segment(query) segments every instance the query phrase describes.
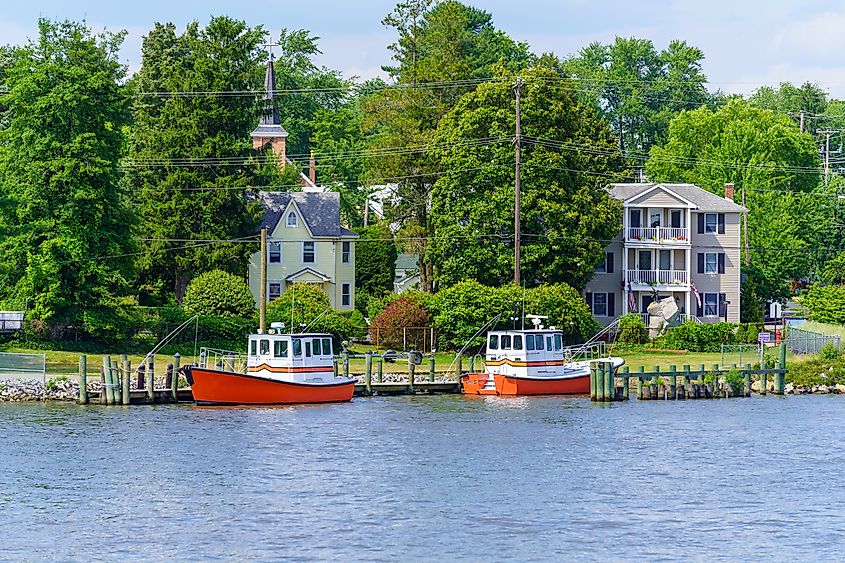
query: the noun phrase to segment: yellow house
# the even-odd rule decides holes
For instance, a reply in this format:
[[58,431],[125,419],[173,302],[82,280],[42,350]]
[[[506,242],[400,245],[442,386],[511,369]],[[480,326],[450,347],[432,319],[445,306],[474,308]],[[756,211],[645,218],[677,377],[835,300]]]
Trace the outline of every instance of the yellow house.
[[[293,283],[310,283],[318,285],[327,295],[333,308],[339,311],[353,310],[355,301],[355,242],[357,234],[340,225],[340,195],[334,192],[318,193],[261,192],[259,196],[265,211],[261,227],[268,228],[267,283],[267,296],[270,301],[278,297]],[[260,297],[260,251],[251,256],[249,266],[249,285],[257,304]]]

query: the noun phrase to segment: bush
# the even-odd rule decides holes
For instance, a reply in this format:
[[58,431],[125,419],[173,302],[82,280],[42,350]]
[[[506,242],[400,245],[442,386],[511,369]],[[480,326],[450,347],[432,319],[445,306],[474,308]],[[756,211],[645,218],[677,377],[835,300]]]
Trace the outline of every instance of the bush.
[[431,323],[431,316],[421,299],[415,295],[405,295],[391,301],[377,317],[370,323],[370,342],[377,342],[379,346],[391,348],[400,347],[404,341],[404,329],[411,328],[429,327]]
[[819,352],[820,358],[827,361],[838,360],[842,359],[842,355],[840,352],[832,343],[828,342],[822,346]]
[[822,286],[818,284],[813,284],[805,293],[802,300],[802,304],[809,310],[809,318],[818,322],[836,324],[845,324],[845,286]]
[[721,344],[732,344],[736,342],[736,335],[734,331],[737,325],[722,322],[711,324],[702,324],[690,321],[681,325],[669,328],[662,338],[661,345],[666,348],[699,352],[721,352]]
[[193,279],[187,287],[182,304],[186,312],[205,316],[215,316],[222,317],[226,316],[245,317],[251,316],[256,307],[255,300],[248,286],[241,278],[221,270],[212,270]]
[[315,284],[299,283],[291,286],[278,298],[272,301],[267,307],[267,323],[278,322],[284,323],[287,331],[299,332],[304,330],[332,334],[336,340],[349,340],[362,332],[355,327],[361,323],[350,314],[340,314],[332,309],[328,296]]
[[648,342],[648,330],[641,316],[635,313],[629,313],[619,318],[618,327],[618,333],[616,342],[620,344],[643,344]]
[[826,359],[819,357],[815,359],[799,362],[791,363],[788,367],[788,371],[786,375],[786,381],[790,382],[796,385],[810,386],[822,384],[830,385],[845,384],[845,360],[840,356],[835,359]]

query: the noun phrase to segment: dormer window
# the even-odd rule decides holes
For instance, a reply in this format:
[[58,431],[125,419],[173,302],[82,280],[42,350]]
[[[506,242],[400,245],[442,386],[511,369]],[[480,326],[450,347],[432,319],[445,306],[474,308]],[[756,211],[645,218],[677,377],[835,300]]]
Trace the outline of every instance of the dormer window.
[[295,212],[291,211],[287,216],[287,218],[286,223],[287,227],[297,227],[298,225],[298,218]]

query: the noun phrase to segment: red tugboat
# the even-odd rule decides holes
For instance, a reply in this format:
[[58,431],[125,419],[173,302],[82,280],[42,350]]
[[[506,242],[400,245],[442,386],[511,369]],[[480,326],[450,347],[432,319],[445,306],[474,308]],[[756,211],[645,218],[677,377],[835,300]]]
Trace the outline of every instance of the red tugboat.
[[[625,361],[618,357],[598,357],[600,348],[596,345],[579,348],[564,348],[563,343],[563,332],[552,329],[544,329],[537,323],[536,328],[531,330],[492,331],[488,333],[485,372],[464,374],[461,379],[463,393],[477,395],[504,395],[508,396],[529,395],[590,394],[590,364],[599,361],[610,361],[615,372]],[[575,359],[590,352],[597,357],[586,359]]]
[[332,338],[327,334],[280,334],[271,328],[270,334],[250,335],[247,355],[205,348],[201,349],[199,365],[185,367],[184,372],[191,387],[195,402],[199,405],[268,405],[349,402],[354,394],[355,378],[334,377]]

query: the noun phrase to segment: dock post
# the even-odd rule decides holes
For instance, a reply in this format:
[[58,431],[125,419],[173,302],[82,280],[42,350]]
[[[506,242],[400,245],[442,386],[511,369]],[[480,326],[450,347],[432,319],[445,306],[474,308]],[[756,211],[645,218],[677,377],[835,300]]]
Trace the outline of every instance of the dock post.
[[333,375],[336,379],[339,375],[338,358],[337,359],[336,357],[332,359],[333,373]]
[[154,390],[155,376],[155,371],[154,356],[150,355],[148,358],[146,373],[146,386],[147,398],[150,403],[153,403],[155,398]]
[[762,370],[765,370],[765,367],[761,367],[760,380],[760,387],[759,392],[762,396],[767,394],[767,374]]
[[100,404],[104,405],[108,404],[107,397],[107,392],[108,388],[106,382],[105,370],[101,365],[100,370],[100,381],[101,385],[100,398]]
[[615,401],[615,375],[613,372],[612,363],[608,362],[601,362],[601,368],[603,372],[605,385],[605,401]]
[[430,354],[429,363],[429,382],[435,382],[435,365],[436,359],[435,355],[436,351],[432,349]]
[[365,372],[364,376],[365,388],[366,395],[372,395],[372,364],[373,354],[371,350],[367,350],[365,354]]
[[131,362],[127,358],[123,362],[122,367],[123,367],[122,390],[122,401],[123,405],[129,405],[131,397],[130,390]]
[[79,360],[79,404],[88,404],[89,402],[87,388],[87,358],[85,354],[81,354]]
[[744,390],[743,396],[747,397],[751,397],[751,371],[752,367],[751,364],[745,364],[744,369],[744,375],[743,379],[744,385]]
[[623,387],[623,401],[629,400],[630,391],[629,378],[630,370],[628,366],[624,366],[622,369]]
[[785,343],[781,343],[779,347],[779,352],[778,369],[781,370],[780,373],[775,374],[775,394],[784,395],[785,384],[786,364],[786,352],[787,352]]
[[690,374],[691,369],[690,365],[686,364],[688,365],[684,365],[684,374],[683,378],[684,390],[684,399],[689,398],[691,393]]
[[111,375],[114,397],[114,404],[122,404],[122,383],[120,366],[115,359],[115,363],[111,363]]
[[168,363],[166,367],[165,386],[166,389],[171,389],[173,379],[174,367],[172,363]]
[[344,350],[342,354],[343,364],[343,371],[344,377],[348,378],[350,377],[350,373],[349,354],[348,350]]
[[[460,382],[461,377],[463,369],[462,368],[462,364],[463,358],[462,353],[458,352],[455,359],[455,369],[456,381]],[[473,356],[471,362],[470,368],[470,372],[474,372],[475,356]]]
[[670,365],[669,368],[671,375],[669,376],[670,398],[677,401],[677,376],[678,374],[676,365]]
[[638,366],[638,373],[639,373],[637,381],[637,399],[642,401],[643,397],[643,390],[644,380],[643,382],[644,376],[642,375],[644,372],[644,366]]
[[718,363],[712,363],[712,370],[714,374],[713,391],[713,398],[717,398],[719,395],[719,386],[720,388],[719,379],[720,379],[719,370],[720,367]]
[[662,385],[658,385],[658,381],[662,379],[660,372],[660,366],[656,365],[653,369],[654,375],[651,376],[651,399],[657,400],[661,398],[662,394]]
[[144,389],[145,371],[145,364],[143,359],[137,368],[136,383],[136,389],[140,390]]
[[589,364],[590,376],[590,398],[592,402],[597,402],[597,368],[595,364]]
[[377,361],[377,382],[382,384],[383,380],[383,356],[378,356]]
[[413,394],[414,392],[414,380],[416,365],[414,361],[414,350],[412,349],[408,354],[408,367],[409,387],[410,393]]
[[115,400],[111,366],[111,361],[110,356],[104,355],[103,358],[103,370],[106,388],[106,404],[111,405],[115,404]]
[[181,359],[181,355],[177,352],[173,357],[173,375],[171,383],[171,390],[172,400],[177,403],[178,400],[178,394],[179,378]]

